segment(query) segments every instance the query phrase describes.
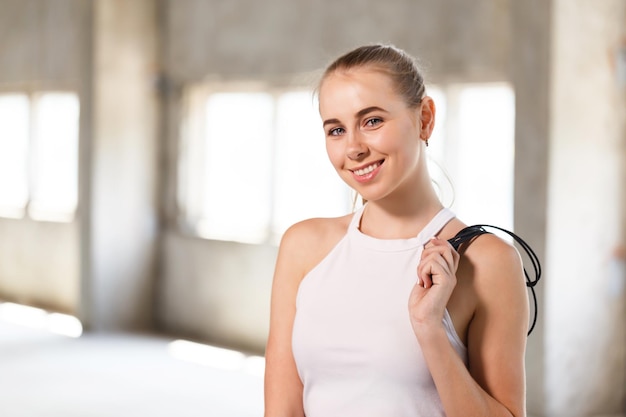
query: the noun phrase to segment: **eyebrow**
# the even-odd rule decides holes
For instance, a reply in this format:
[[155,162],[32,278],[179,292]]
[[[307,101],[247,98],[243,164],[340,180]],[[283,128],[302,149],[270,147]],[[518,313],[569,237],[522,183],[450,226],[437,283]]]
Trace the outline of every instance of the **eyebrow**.
[[[376,111],[379,111],[387,113],[387,111],[377,106],[371,106],[369,107],[368,107],[358,111],[355,115],[356,118],[360,118],[364,116],[369,113]],[[328,119],[323,122],[323,126],[325,126],[328,124],[340,123],[341,122],[337,119]]]

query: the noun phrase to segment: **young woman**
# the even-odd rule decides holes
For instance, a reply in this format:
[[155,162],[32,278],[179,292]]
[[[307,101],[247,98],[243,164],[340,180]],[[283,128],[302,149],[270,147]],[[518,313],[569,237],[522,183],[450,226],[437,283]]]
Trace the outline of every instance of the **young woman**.
[[[525,416],[525,389],[524,358],[529,309],[521,260],[515,248],[494,235],[483,235],[457,253],[447,241],[466,226],[439,202],[427,170],[425,152],[435,121],[435,104],[425,93],[424,82],[411,56],[390,45],[371,45],[358,48],[337,59],[326,69],[319,86],[319,109],[325,130],[327,154],[340,177],[366,201],[363,207],[343,217],[310,219],[294,225],[282,236],[272,290],[270,329],[266,352],[265,417],[416,417]],[[485,114],[485,129],[490,116]]]

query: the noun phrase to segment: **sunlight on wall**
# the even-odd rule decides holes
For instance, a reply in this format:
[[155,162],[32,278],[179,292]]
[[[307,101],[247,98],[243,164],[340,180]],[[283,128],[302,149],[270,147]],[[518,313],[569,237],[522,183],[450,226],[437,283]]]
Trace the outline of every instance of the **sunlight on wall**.
[[241,352],[198,343],[184,340],[174,340],[168,346],[168,351],[174,358],[218,369],[232,371],[242,371],[254,376],[263,376],[265,368],[265,361],[263,357],[257,356],[248,356]]
[[13,303],[8,302],[0,303],[0,321],[18,325],[33,329],[42,330],[57,334],[75,338],[80,337],[83,331],[81,322],[75,317],[70,315],[52,312],[48,312],[42,309]]

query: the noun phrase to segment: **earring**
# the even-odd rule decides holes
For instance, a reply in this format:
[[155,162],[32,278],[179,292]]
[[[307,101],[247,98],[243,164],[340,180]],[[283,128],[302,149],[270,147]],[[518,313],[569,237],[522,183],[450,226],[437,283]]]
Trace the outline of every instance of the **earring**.
[[427,138],[425,141],[426,147],[430,146],[429,145],[429,142]]

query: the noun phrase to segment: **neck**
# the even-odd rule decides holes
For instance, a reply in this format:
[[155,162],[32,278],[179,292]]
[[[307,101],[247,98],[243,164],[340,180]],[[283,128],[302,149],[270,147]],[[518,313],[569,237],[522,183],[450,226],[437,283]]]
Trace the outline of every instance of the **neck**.
[[427,184],[406,184],[409,188],[405,193],[401,190],[380,200],[368,202],[361,219],[360,231],[368,235],[384,239],[405,238],[415,237],[426,225],[443,207],[437,196],[429,179]]

